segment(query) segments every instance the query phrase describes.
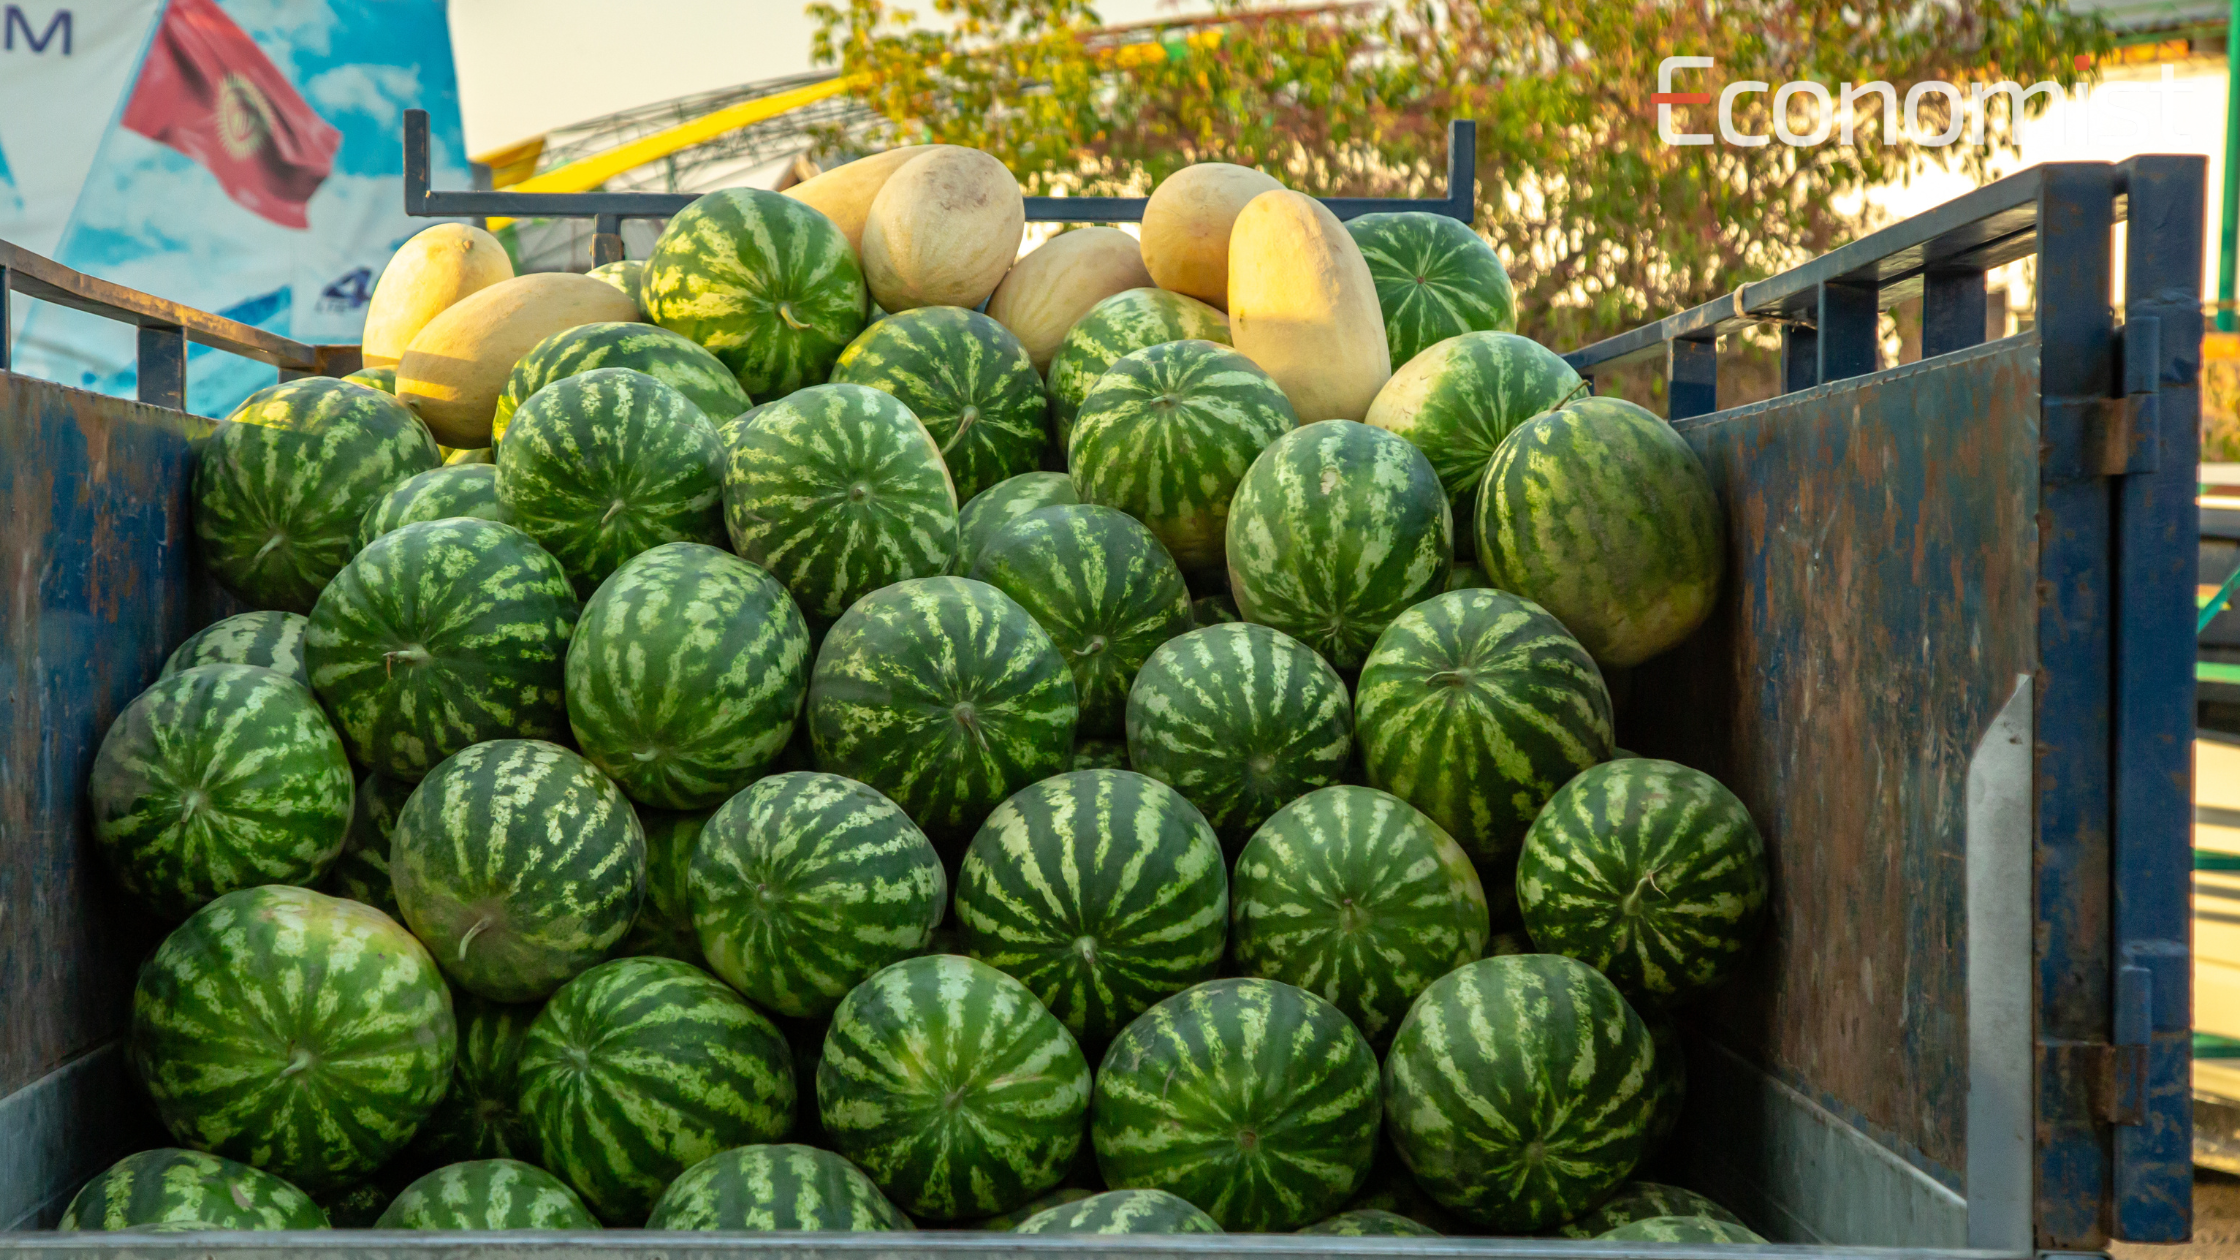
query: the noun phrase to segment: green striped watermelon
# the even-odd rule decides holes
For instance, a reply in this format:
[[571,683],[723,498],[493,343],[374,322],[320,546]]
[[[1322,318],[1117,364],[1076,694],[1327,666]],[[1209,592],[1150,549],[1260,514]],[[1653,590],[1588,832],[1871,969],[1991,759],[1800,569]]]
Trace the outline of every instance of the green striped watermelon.
[[279,1177],[242,1163],[199,1151],[162,1147],[129,1155],[94,1176],[71,1200],[56,1228],[67,1231],[86,1230],[148,1232],[155,1225],[201,1225],[213,1230],[307,1230],[328,1228],[328,1219],[308,1195]]
[[1613,736],[1612,705],[1594,662],[1561,623],[1528,601],[1497,590],[1476,588],[1439,594],[1403,612],[1375,642],[1356,688],[1356,725],[1368,781],[1426,812],[1476,860],[1492,864],[1513,857],[1533,819],[1561,785],[1607,756]]
[[1024,1234],[1216,1234],[1224,1232],[1212,1217],[1178,1196],[1160,1189],[1126,1189],[1103,1192],[1066,1204],[1049,1207],[1020,1222],[1012,1232]]
[[[1490,589],[1490,585],[1482,568],[1473,563],[1457,563],[1451,571],[1445,589],[1450,592],[1460,590],[1486,588]],[[1458,520],[1458,530],[1461,524]]]
[[1012,1209],[1059,1183],[1080,1147],[1090,1096],[1091,1071],[1073,1037],[1019,982],[990,966],[954,955],[933,955],[896,962],[853,989],[836,1009],[816,1077],[823,1126],[835,1149],[858,1164],[898,1206],[918,1217],[945,1221],[977,1218]]
[[669,1186],[654,1206],[646,1228],[654,1230],[792,1231],[908,1231],[915,1228],[859,1169],[838,1154],[798,1144],[751,1145],[718,1153],[688,1169]]
[[341,853],[328,873],[325,892],[372,906],[395,919],[401,919],[389,867],[391,837],[397,815],[416,786],[373,771],[359,781]]
[[411,411],[389,394],[335,378],[311,377],[278,384],[253,394],[201,446],[193,479],[194,525],[203,562],[226,589],[254,607],[308,613],[323,589],[355,552],[359,524],[372,503],[403,479],[441,464],[434,439]]
[[444,1095],[452,1067],[454,1023],[448,992],[428,953],[403,928],[370,907],[295,887],[270,885],[226,894],[205,906],[169,935],[138,972],[128,1044],[128,1059],[165,1125],[179,1142],[255,1165],[313,1192],[350,1185],[398,1151]]
[[1086,1199],[1097,1192],[1084,1187],[1074,1186],[1063,1186],[1057,1189],[1036,1197],[1010,1211],[967,1223],[958,1227],[980,1232],[1012,1232],[1026,1220],[1047,1210]]
[[1280,386],[1251,360],[1220,343],[1183,339],[1136,350],[1117,359],[1083,398],[1071,441],[1069,466],[1082,501],[1118,508],[1144,522],[1196,581],[1217,577],[1225,570],[1228,522],[1236,489],[1263,450],[1298,427],[1298,417]]
[[940,448],[960,502],[1012,476],[1036,470],[1047,441],[1044,386],[1027,350],[1014,334],[986,314],[957,307],[933,306],[903,311],[873,323],[846,348],[833,367],[831,381],[872,387],[895,396],[924,424]]
[[1607,1241],[1703,1244],[1764,1244],[1767,1240],[1739,1223],[1699,1216],[1662,1216],[1635,1221],[1598,1235],[1598,1239]]
[[638,1226],[677,1175],[724,1149],[782,1139],[792,1123],[796,1089],[790,1049],[770,1021],[722,983],[688,964],[667,958],[633,957],[602,963],[563,986],[532,1025],[520,1061],[520,1099],[539,1137],[545,1165],[571,1184],[608,1225]]
[[726,471],[740,445],[741,439],[747,427],[768,404],[761,404],[750,408],[727,420],[715,423],[719,441],[725,453]]
[[1053,776],[1013,794],[987,818],[962,861],[955,911],[968,954],[1017,978],[1092,1051],[1099,1049],[1150,1005],[1215,975],[1227,936],[1230,891],[1218,840],[1196,808],[1164,783],[1126,770],[1085,770]]
[[392,395],[396,394],[396,369],[393,365],[362,368],[339,378],[347,382],[358,384]]
[[1553,1233],[1568,1238],[1594,1238],[1634,1222],[1661,1217],[1700,1217],[1742,1225],[1740,1218],[1715,1201],[1692,1190],[1647,1181],[1629,1181],[1590,1212],[1558,1227]]
[[640,284],[646,261],[637,259],[625,259],[594,266],[585,275],[611,285],[634,301],[640,301]]
[[1299,986],[1329,1001],[1349,1017],[1373,1044],[1386,1038],[1418,994],[1438,977],[1479,957],[1489,931],[1485,894],[1467,855],[1430,819],[1398,798],[1372,788],[1341,785],[1319,789],[1284,806],[1259,828],[1237,858],[1233,894],[1233,957],[1238,970]]
[[750,409],[749,397],[729,368],[702,346],[666,328],[635,322],[597,322],[575,326],[547,336],[516,361],[497,400],[492,426],[493,445],[500,445],[519,406],[554,382],[595,369],[626,368],[648,375],[678,391],[713,426]]
[[1763,844],[1745,806],[1706,773],[1653,758],[1605,762],[1579,774],[1554,795],[1526,836],[1516,883],[1524,925],[1540,949],[1579,960],[1601,971],[1632,999],[1667,1005],[1699,994],[1731,976],[1762,929],[1769,879]]
[[893,396],[861,385],[831,384],[804,390],[767,405],[734,438],[723,498],[731,539],[738,554],[772,572],[786,586],[811,622],[828,624],[866,594],[896,582],[945,573],[957,548],[957,500],[938,448],[923,424]]
[[732,371],[748,394],[762,402],[825,381],[837,356],[865,325],[869,298],[856,253],[834,222],[804,203],[756,188],[729,188],[703,195],[669,220],[641,274],[637,299],[649,320],[709,349]]
[[864,978],[922,949],[945,907],[948,887],[939,858],[918,827],[895,804],[863,784],[830,773],[794,772],[765,777],[726,802],[711,819],[692,858],[688,882],[692,918],[711,970],[763,1007],[793,1017],[823,1017]]
[[462,1231],[507,1230],[588,1230],[600,1227],[574,1191],[544,1169],[512,1159],[493,1158],[450,1164],[412,1181],[385,1209],[372,1227],[385,1230]]
[[1452,515],[1428,459],[1406,441],[1377,428],[1351,421],[1331,419],[1296,429],[1262,451],[1238,485],[1227,525],[1227,556],[1231,590],[1243,619],[1275,627],[1311,646],[1341,671],[1359,670],[1376,638],[1406,609],[1443,590],[1452,564]]
[[1062,457],[1070,450],[1070,436],[1077,412],[1093,386],[1122,356],[1147,347],[1186,339],[1231,344],[1227,317],[1221,310],[1182,294],[1155,288],[1127,289],[1100,301],[1074,323],[1051,360],[1047,374],[1052,430],[1057,451]]
[[1381,1117],[1376,1058],[1359,1032],[1336,1008],[1299,988],[1266,979],[1242,978],[1205,983],[1155,1005],[1121,1033],[1105,1056],[1097,1081],[1092,1133],[1100,1167],[1110,1185],[1167,1189],[1209,1213],[1227,1231],[1295,1230],[1335,1211],[1362,1183],[1371,1163]]
[[306,657],[314,686],[356,762],[407,781],[417,781],[445,757],[477,742],[507,737],[548,738],[564,735],[564,654],[578,614],[572,588],[558,561],[513,526],[469,518],[412,524],[375,540],[337,577],[314,610],[306,634]]
[[411,1151],[425,1165],[500,1158],[536,1162],[540,1157],[535,1131],[519,1102],[519,1066],[528,1031],[542,1005],[491,1002],[463,989],[452,990],[458,1037],[449,1086],[443,1100],[413,1136]]
[[1185,579],[1164,546],[1141,523],[1117,510],[1087,504],[1041,508],[1016,519],[984,547],[970,575],[997,588],[1017,601],[1051,637],[1071,666],[1080,713],[1078,732],[1095,738],[1124,734],[1127,692],[1144,660],[1162,643],[1194,628]]
[[721,543],[725,538],[722,498],[726,458],[714,429],[680,392],[629,368],[599,368],[562,378],[530,398],[515,415],[508,440],[497,449],[497,492],[512,521],[558,558],[585,599],[621,564],[648,549],[671,542]]
[[963,843],[996,805],[1019,788],[1064,769],[1070,760],[1078,713],[1073,679],[1057,646],[1025,610],[995,587],[967,579],[936,577],[894,584],[863,598],[834,626],[823,645],[811,681],[808,718],[819,767],[862,781],[899,804],[937,845]]
[[340,855],[352,808],[353,786],[348,757],[310,690],[283,674],[247,665],[212,664],[169,675],[135,698],[111,724],[93,761],[87,791],[93,811],[92,831],[103,858],[124,889],[173,922],[223,893],[270,883],[315,883]]
[[672,811],[635,807],[647,848],[647,892],[631,928],[615,949],[616,956],[651,955],[674,958],[707,969],[707,965],[692,917],[689,896],[689,871],[698,840],[714,810]]
[[1076,740],[1072,761],[1068,768],[1074,771],[1098,769],[1130,770],[1125,739],[1102,739],[1084,738]]
[[436,766],[400,811],[392,837],[392,875],[403,918],[457,984],[494,1001],[516,1002],[542,998],[608,954],[627,931],[642,901],[646,879],[645,844],[636,816],[614,783],[578,754],[541,740],[493,740],[467,748]]
[[1438,341],[1403,365],[1376,395],[1365,422],[1401,436],[1426,454],[1458,515],[1471,511],[1482,475],[1504,437],[1522,423],[1559,406],[1585,388],[1578,374],[1559,356],[1530,339],[1507,332],[1476,331]]
[[1341,781],[1352,749],[1353,712],[1343,680],[1307,646],[1270,627],[1239,622],[1215,625],[1172,639],[1150,655],[1131,690],[1126,725],[1131,766],[1174,787],[1204,814],[1232,853],[1281,805],[1307,792]]
[[1536,602],[1564,623],[1604,668],[1632,666],[1680,642],[1710,614],[1725,569],[1725,516],[1701,460],[1669,424],[1635,404],[1616,398],[1589,397],[1530,420],[1502,441],[1480,487],[1475,516],[1478,555],[1492,585]]
[[1233,598],[1225,593],[1197,597],[1192,603],[1192,615],[1195,626],[1202,629],[1210,626],[1241,621]]
[[309,622],[303,615],[288,612],[258,611],[237,614],[217,621],[185,639],[166,660],[158,677],[167,677],[184,670],[207,664],[240,664],[275,670],[308,687],[311,681],[304,660],[304,636]]
[[377,538],[409,523],[458,517],[471,517],[512,524],[511,514],[498,497],[496,466],[486,463],[451,463],[407,478],[370,506],[359,528],[357,546],[361,550]]
[[1392,1127],[1388,1122],[1382,1130],[1368,1176],[1359,1190],[1344,1206],[1346,1211],[1385,1211],[1411,1220],[1436,1234],[1445,1235],[1466,1232],[1467,1226],[1422,1189],[1394,1149],[1392,1143]]
[[569,646],[565,679],[569,722],[581,750],[636,801],[660,809],[711,809],[764,773],[789,740],[807,688],[810,650],[808,626],[784,589],[767,571],[714,546],[674,541],[643,552],[623,563],[586,603]]
[[1344,1211],[1298,1231],[1298,1234],[1346,1236],[1440,1236],[1438,1231],[1408,1217],[1387,1210],[1368,1208]]
[[1476,330],[1511,331],[1517,326],[1513,285],[1497,252],[1467,224],[1445,215],[1419,211],[1364,214],[1345,224],[1368,266],[1383,313],[1392,365],[1401,368],[1435,343]]
[[1530,954],[1484,959],[1451,972],[1424,991],[1401,1024],[1384,1062],[1384,1092],[1394,1144],[1420,1184],[1446,1207],[1493,1231],[1531,1233],[1579,1215],[1623,1182],[1643,1153],[1655,1103],[1654,1048],[1646,1027],[1608,980],[1582,964],[1556,955]]
[[1079,502],[1070,477],[1062,472],[1033,471],[1010,477],[972,496],[959,511],[959,532],[954,573],[969,574],[986,544],[1019,517],[1037,509]]

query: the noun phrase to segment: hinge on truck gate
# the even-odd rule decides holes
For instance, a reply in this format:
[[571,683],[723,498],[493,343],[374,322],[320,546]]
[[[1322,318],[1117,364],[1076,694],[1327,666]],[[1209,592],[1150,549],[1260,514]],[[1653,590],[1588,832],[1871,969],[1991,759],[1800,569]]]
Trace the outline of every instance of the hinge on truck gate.
[[2159,421],[2157,365],[2160,361],[2159,319],[2140,315],[2119,330],[2118,344],[2124,392],[2120,397],[2045,397],[2042,402],[2041,457],[2042,475],[2046,481],[2060,482],[2155,471],[2159,466]]

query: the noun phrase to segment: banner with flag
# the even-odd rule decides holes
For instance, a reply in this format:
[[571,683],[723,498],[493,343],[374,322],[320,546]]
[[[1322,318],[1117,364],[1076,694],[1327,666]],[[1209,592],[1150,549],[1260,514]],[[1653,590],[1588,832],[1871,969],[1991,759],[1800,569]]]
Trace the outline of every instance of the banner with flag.
[[[59,0],[51,6],[15,0],[8,4],[11,37],[0,49],[0,237],[95,275],[309,342],[356,341],[373,280],[402,241],[429,223],[402,212],[401,122],[404,109],[424,108],[431,114],[437,186],[464,187],[471,178],[460,132],[456,81],[443,0]],[[18,370],[109,393],[130,393],[135,383],[131,330],[80,313],[18,299],[13,361]],[[270,368],[193,346],[189,366],[189,406],[218,416],[275,377]]]

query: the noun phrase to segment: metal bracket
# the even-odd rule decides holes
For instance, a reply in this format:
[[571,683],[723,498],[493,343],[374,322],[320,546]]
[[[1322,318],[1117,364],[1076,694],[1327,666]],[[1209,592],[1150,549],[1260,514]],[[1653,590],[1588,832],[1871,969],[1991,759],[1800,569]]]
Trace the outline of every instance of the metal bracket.
[[2158,471],[2160,465],[2159,396],[2160,326],[2156,316],[2137,316],[2118,331],[2117,344],[2124,394],[2119,397],[2045,397],[2041,441],[2043,476],[2047,481],[2060,482]]

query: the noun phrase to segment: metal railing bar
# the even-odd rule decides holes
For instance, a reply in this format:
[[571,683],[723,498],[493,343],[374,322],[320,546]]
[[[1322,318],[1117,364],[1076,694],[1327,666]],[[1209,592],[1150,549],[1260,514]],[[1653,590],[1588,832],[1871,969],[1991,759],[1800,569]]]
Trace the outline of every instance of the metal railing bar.
[[331,359],[332,350],[296,341],[249,325],[81,273],[8,242],[0,240],[0,273],[12,291],[148,330],[181,330],[188,342],[278,366],[284,371],[320,372]]

